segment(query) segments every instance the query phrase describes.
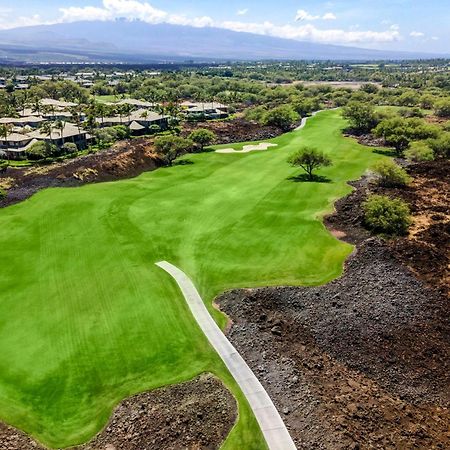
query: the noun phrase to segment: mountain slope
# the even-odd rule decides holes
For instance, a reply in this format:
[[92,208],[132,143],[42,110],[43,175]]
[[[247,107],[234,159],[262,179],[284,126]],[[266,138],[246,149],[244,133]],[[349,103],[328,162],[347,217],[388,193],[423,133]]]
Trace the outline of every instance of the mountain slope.
[[60,54],[69,61],[71,55],[76,58],[92,60],[109,60],[129,62],[147,62],[152,59],[235,59],[276,59],[357,60],[380,59],[409,59],[434,56],[424,54],[401,52],[391,52],[303,42],[209,27],[203,28],[165,24],[152,25],[141,21],[131,21],[118,20],[107,22],[79,22],[18,28],[0,31],[0,51],[8,58],[39,61],[41,52],[51,56]]

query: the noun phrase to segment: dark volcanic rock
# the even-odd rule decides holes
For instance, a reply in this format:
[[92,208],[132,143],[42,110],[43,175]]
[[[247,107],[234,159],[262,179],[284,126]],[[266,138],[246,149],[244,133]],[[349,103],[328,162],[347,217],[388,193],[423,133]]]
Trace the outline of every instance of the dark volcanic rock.
[[[74,447],[71,450],[142,450],[217,449],[226,438],[237,418],[237,406],[233,396],[220,381],[211,375],[202,375],[193,381],[137,395],[124,400],[115,410],[106,428],[87,444]],[[44,448],[20,431],[0,423],[0,450],[38,450]]]

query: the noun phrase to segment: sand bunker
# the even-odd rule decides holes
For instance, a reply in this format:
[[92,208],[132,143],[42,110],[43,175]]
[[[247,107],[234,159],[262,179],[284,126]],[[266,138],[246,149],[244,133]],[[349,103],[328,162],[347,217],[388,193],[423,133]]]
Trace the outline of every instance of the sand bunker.
[[232,148],[219,149],[215,151],[218,153],[248,153],[252,151],[260,151],[267,150],[268,148],[277,146],[277,144],[265,143],[261,143],[257,145],[245,145],[242,150],[236,150]]

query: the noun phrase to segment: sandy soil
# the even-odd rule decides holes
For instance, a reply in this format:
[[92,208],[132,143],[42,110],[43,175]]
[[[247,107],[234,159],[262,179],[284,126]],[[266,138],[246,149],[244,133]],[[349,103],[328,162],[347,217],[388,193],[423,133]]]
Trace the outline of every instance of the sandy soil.
[[247,145],[243,146],[242,150],[236,150],[232,148],[228,148],[220,149],[216,150],[216,153],[221,153],[225,154],[234,153],[248,153],[254,151],[263,151],[268,149],[269,148],[278,146],[276,145],[278,144],[265,143],[261,143],[257,145]]

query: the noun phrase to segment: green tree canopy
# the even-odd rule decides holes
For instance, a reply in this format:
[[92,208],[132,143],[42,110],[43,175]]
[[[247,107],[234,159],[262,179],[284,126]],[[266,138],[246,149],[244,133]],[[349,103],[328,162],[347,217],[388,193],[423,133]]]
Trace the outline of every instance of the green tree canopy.
[[155,139],[155,148],[157,152],[167,165],[171,166],[175,160],[180,156],[190,151],[194,147],[194,143],[192,140],[183,138],[178,136],[160,136]]
[[306,173],[310,181],[314,179],[313,171],[321,167],[330,166],[332,163],[329,157],[322,152],[317,149],[313,147],[303,147],[295,153],[288,159],[288,163],[292,165],[297,167],[301,167]]
[[189,139],[193,141],[196,145],[200,147],[201,150],[203,150],[205,146],[209,145],[213,143],[217,137],[215,133],[207,129],[203,128],[200,128],[195,130],[189,135]]
[[292,127],[300,118],[299,114],[289,105],[282,105],[271,110],[266,113],[263,118],[264,124],[269,125],[276,126],[280,128],[284,131],[289,131]]
[[349,121],[350,126],[355,132],[362,133],[368,133],[377,125],[378,121],[377,115],[373,106],[367,103],[351,101],[343,109],[343,117]]

